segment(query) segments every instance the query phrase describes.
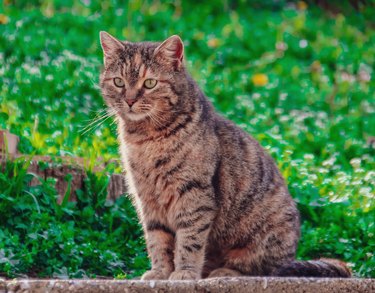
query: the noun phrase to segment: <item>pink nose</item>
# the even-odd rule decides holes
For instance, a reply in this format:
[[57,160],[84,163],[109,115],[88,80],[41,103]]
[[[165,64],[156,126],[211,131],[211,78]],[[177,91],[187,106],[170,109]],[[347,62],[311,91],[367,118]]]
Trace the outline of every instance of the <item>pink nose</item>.
[[130,107],[137,101],[134,99],[127,99],[125,100],[126,102],[129,106]]

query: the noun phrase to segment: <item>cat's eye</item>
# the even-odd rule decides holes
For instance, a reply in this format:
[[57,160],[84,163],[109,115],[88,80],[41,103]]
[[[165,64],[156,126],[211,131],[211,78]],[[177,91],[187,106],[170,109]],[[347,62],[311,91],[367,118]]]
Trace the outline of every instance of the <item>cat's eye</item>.
[[157,83],[157,80],[153,79],[146,79],[144,82],[144,87],[148,89],[151,89],[155,87]]
[[113,79],[113,81],[115,85],[115,86],[120,87],[124,87],[125,85],[124,80],[120,78],[117,77]]

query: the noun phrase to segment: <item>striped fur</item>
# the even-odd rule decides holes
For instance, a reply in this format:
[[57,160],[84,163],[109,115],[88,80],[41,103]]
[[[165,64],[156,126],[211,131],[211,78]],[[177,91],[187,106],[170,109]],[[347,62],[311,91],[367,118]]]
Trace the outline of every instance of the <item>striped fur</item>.
[[276,276],[300,276],[323,277],[342,277],[346,278],[351,276],[351,271],[347,268],[346,264],[338,260],[332,259],[326,259],[322,258],[322,259],[311,261],[294,261],[290,263],[284,265],[278,269],[275,273]]
[[[116,112],[121,153],[131,194],[144,230],[148,251],[152,264],[152,270],[144,274],[143,279],[198,279],[204,277],[251,275],[282,275],[297,274],[302,271],[312,275],[324,266],[328,276],[344,276],[342,267],[325,261],[305,263],[295,261],[295,254],[299,237],[299,214],[281,175],[272,159],[253,138],[232,123],[216,114],[212,106],[185,69],[182,41],[176,35],[161,43],[139,43],[121,42],[103,32],[101,38],[105,59],[105,68],[101,75],[100,83],[103,96],[108,106]],[[157,79],[157,85],[151,89],[144,88],[145,79]],[[125,87],[117,87],[114,83],[114,77],[122,78]],[[336,275],[333,267],[337,267]]]

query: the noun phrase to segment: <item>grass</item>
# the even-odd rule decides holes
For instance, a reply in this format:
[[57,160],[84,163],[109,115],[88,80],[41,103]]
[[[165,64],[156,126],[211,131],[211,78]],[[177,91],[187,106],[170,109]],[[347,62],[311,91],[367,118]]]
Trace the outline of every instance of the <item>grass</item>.
[[[20,151],[27,154],[82,156],[94,164],[98,156],[106,160],[118,157],[115,126],[110,120],[93,123],[94,127],[84,128],[103,113],[104,105],[98,89],[98,77],[103,61],[98,35],[103,29],[120,38],[133,41],[162,40],[173,34],[179,34],[184,39],[188,69],[218,110],[254,136],[276,160],[300,209],[302,218],[302,235],[298,252],[299,258],[335,257],[348,261],[356,276],[375,277],[375,249],[374,148],[368,141],[375,136],[375,83],[374,78],[375,34],[372,19],[374,8],[369,5],[356,12],[342,4],[338,4],[343,13],[334,15],[315,6],[283,1],[254,2],[250,5],[240,1],[210,1],[199,5],[199,11],[188,2],[160,1],[133,1],[123,4],[118,1],[38,1],[26,1],[4,1],[0,11],[0,127],[21,136]],[[0,176],[0,274],[11,277],[20,275],[70,277],[116,276],[121,277],[139,275],[149,266],[133,209],[126,197],[114,202],[106,202],[102,191],[107,183],[105,174],[90,174],[87,190],[82,190],[77,203],[55,204],[56,192],[51,178],[35,188],[27,185],[33,176],[26,172],[27,162],[7,163]]]
[[19,158],[16,162],[8,162],[3,169],[4,173],[0,175],[0,185],[2,189],[0,196],[0,208],[2,212],[0,216],[0,275],[9,276],[49,277],[66,278],[70,277],[79,278],[126,275],[131,278],[134,272],[141,271],[148,267],[146,252],[142,249],[144,245],[134,210],[126,197],[120,197],[115,202],[106,200],[106,193],[104,187],[108,182],[108,177],[104,174],[89,174],[85,181],[85,189],[77,191],[77,203],[65,201],[57,205],[57,196],[54,186],[55,182],[53,178],[42,180],[40,185],[31,187],[27,185],[35,176],[26,172],[28,163]]

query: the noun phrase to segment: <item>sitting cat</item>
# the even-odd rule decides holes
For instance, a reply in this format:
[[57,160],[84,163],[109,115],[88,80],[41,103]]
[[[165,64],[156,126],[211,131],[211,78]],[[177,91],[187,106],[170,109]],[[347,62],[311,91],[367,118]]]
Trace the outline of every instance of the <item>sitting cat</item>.
[[300,232],[299,214],[282,177],[273,160],[252,137],[231,122],[216,114],[210,103],[186,70],[184,63],[184,46],[179,36],[172,36],[162,43],[144,42],[140,43],[122,42],[102,31],[100,37],[104,55],[104,70],[101,74],[100,83],[103,96],[107,104],[116,114],[121,152],[129,188],[145,233],[147,248],[152,264],[152,269],[144,274],[142,279],[195,279],[210,277],[252,275],[350,277],[350,272],[344,263],[337,260],[325,259],[313,261],[295,261],[295,255]]

